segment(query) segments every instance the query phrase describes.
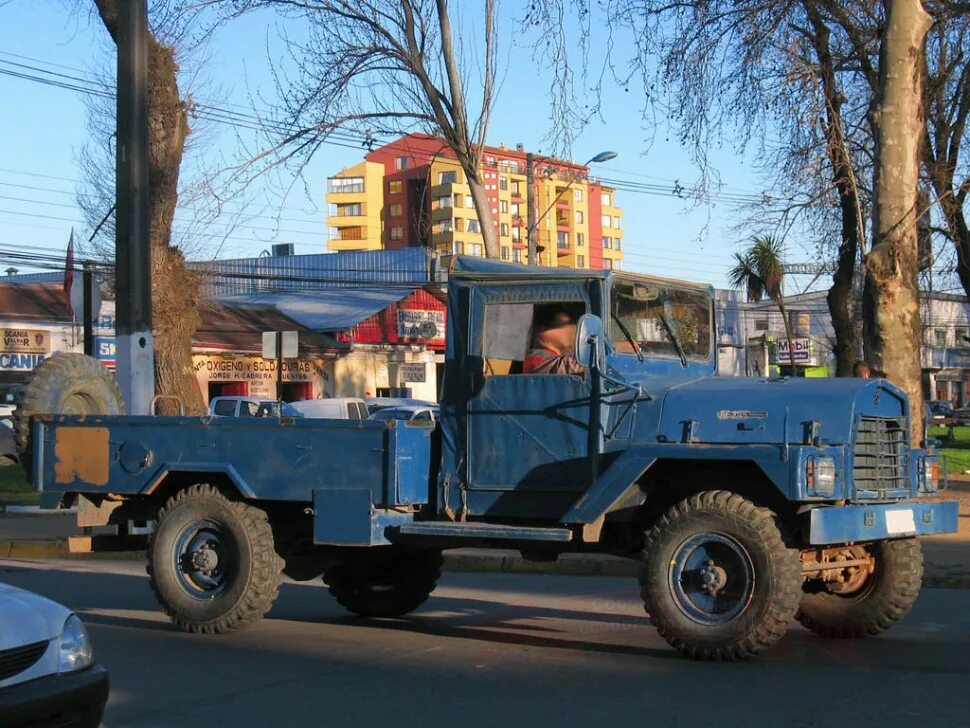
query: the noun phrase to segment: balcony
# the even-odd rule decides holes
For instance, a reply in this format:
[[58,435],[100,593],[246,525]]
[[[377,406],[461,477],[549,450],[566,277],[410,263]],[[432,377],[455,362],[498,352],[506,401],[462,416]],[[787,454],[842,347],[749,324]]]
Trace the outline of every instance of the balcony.
[[455,182],[446,182],[434,185],[430,189],[430,197],[435,198],[443,196],[450,196],[456,193],[465,195],[469,194],[469,189],[467,185],[457,181]]

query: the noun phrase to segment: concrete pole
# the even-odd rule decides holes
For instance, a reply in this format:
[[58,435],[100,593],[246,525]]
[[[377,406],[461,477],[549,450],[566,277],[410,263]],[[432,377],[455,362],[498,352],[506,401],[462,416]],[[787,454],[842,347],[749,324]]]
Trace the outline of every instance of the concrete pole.
[[154,392],[154,353],[152,337],[151,262],[149,201],[148,116],[147,80],[148,70],[148,41],[147,0],[127,0],[118,4],[119,16],[117,39],[117,138],[116,177],[117,214],[116,231],[116,296],[117,376],[129,414],[147,415]]

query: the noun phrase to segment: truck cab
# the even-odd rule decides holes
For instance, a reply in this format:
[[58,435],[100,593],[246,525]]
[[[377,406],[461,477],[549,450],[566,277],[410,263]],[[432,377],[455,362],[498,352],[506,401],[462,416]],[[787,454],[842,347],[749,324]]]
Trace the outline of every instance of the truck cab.
[[[90,393],[69,402],[70,388],[27,389],[34,411],[21,412],[19,424],[29,421],[34,482],[49,505],[78,501],[83,525],[97,525],[136,511],[156,524],[148,545],[152,589],[177,626],[190,631],[228,632],[268,612],[283,570],[295,578],[324,578],[338,602],[363,617],[400,617],[430,596],[439,575],[442,549],[478,546],[516,548],[527,558],[549,560],[569,551],[598,552],[640,560],[643,605],[660,632],[674,648],[695,659],[744,659],[770,648],[795,618],[821,635],[862,637],[882,632],[906,613],[918,594],[923,564],[918,536],[956,531],[957,504],[932,498],[941,487],[937,457],[912,443],[907,395],[885,380],[718,378],[711,287],[621,272],[538,268],[458,257],[449,275],[446,360],[439,423],[255,418],[228,419],[53,415],[48,412],[83,412]],[[53,380],[59,367],[76,374],[84,362],[54,357],[34,379]],[[557,356],[562,367],[534,367],[530,361]],[[549,351],[549,322],[556,321],[558,346]]]

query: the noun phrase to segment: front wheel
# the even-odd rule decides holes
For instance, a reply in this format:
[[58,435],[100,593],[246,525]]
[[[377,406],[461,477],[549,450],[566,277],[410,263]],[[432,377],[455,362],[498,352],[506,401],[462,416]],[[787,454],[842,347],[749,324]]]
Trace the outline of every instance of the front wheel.
[[198,484],[181,491],[171,498],[159,513],[157,526],[151,536],[148,549],[148,571],[152,588],[159,602],[176,626],[187,632],[212,634],[229,632],[261,619],[269,610],[277,596],[282,577],[283,560],[275,553],[273,533],[264,511],[245,503],[231,500],[210,484]]
[[771,647],[786,631],[798,608],[801,580],[798,551],[786,545],[773,512],[729,491],[707,491],[690,497],[670,509],[646,534],[640,582],[645,609],[662,637],[683,654],[698,660],[744,660]]
[[829,638],[858,638],[876,635],[888,629],[908,613],[917,598],[922,583],[923,563],[921,546],[916,538],[877,542],[848,548],[846,555],[863,565],[839,571],[828,580],[807,580],[797,619],[807,628],[816,633]]

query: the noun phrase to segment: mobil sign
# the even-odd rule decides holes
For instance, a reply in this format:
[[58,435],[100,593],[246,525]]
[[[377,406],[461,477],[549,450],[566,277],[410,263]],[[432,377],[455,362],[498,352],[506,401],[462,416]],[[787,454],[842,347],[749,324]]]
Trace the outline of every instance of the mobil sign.
[[812,340],[808,338],[795,338],[791,340],[791,347],[787,338],[782,338],[776,341],[776,353],[774,363],[781,365],[789,364],[793,358],[796,364],[813,364],[815,359],[814,354],[814,348]]

